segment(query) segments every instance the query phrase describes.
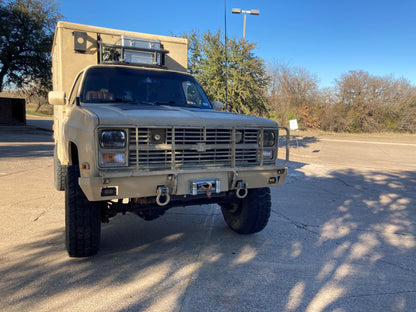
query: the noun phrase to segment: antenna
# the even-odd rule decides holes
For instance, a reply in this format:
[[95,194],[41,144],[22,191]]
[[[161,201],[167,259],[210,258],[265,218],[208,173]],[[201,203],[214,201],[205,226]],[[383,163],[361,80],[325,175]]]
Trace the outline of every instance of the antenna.
[[226,0],[224,0],[224,10],[225,28],[225,35],[224,33],[225,41],[225,71],[226,75],[225,82],[225,110],[227,113],[228,109],[228,59],[227,54],[228,56],[227,47],[227,20],[226,16],[227,11]]

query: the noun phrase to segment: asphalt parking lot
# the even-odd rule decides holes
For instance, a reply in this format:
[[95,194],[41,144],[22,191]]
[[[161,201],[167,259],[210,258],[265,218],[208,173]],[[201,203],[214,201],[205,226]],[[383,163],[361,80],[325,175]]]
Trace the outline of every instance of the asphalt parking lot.
[[298,134],[292,143],[290,173],[282,188],[272,188],[272,214],[268,225],[262,232],[252,235],[238,235],[228,229],[217,206],[211,205],[172,209],[155,221],[147,222],[133,215],[119,215],[103,226],[101,249],[96,257],[81,259],[69,259],[64,247],[64,194],[53,189],[53,140],[50,131],[35,130],[35,126],[16,129],[0,128],[0,216],[0,311],[297,311],[416,311],[416,136],[354,136]]

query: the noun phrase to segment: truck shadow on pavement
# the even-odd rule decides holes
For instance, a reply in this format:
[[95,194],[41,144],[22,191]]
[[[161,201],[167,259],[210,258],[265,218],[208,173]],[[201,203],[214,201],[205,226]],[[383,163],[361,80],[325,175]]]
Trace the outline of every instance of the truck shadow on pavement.
[[[1,311],[20,311],[28,308],[32,311],[70,311],[309,311],[411,311],[416,305],[416,266],[414,260],[416,256],[416,172],[406,172],[363,170],[345,170],[307,171],[301,163],[291,163],[292,170],[284,187],[272,190],[273,205],[269,225],[261,232],[250,236],[236,234],[227,228],[217,205],[173,209],[160,219],[148,223],[134,216],[118,216],[102,228],[102,245],[98,256],[84,259],[69,259],[64,249],[63,220],[53,230],[43,231],[42,223],[48,223],[48,213],[31,224],[24,242],[4,244],[0,269],[2,296]],[[56,208],[63,215],[62,207],[58,203]]]

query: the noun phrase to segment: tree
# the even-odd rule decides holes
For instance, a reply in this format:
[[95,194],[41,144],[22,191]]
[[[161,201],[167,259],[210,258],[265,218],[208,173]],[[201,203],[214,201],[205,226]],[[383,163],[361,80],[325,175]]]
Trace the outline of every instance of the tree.
[[26,86],[36,87],[37,90],[46,91],[51,88],[51,60],[50,53],[53,40],[54,30],[56,23],[61,17],[58,11],[55,3],[51,0],[16,0],[4,1],[0,0],[0,92],[7,85],[14,85],[19,88]]
[[270,78],[270,82],[268,94],[272,112],[271,117],[286,125],[289,119],[299,119],[303,127],[310,128],[319,128],[320,124],[314,113],[317,98],[319,93],[318,86],[318,78],[313,74],[304,68],[290,65],[286,63],[276,62],[268,65],[269,70],[268,74]]
[[373,132],[389,130],[390,131],[407,131],[414,132],[416,128],[415,122],[416,90],[406,79],[395,79],[391,76],[381,77],[373,76],[364,71],[350,71],[342,75],[336,81],[336,87],[339,100],[345,107],[350,130],[354,132]]
[[202,85],[210,99],[226,102],[226,86],[228,107],[230,111],[239,113],[263,115],[267,113],[268,108],[268,104],[265,92],[268,81],[265,68],[264,61],[254,55],[255,44],[233,38],[228,41],[227,49],[228,71],[225,60],[225,46],[221,39],[221,31],[214,34],[209,31],[202,34],[197,31],[193,31],[183,36],[188,39],[189,43],[188,71],[196,77]]

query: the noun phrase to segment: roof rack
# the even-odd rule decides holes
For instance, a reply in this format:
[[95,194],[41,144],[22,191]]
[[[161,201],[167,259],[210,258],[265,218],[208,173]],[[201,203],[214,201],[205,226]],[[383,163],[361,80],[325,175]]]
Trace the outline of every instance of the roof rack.
[[133,65],[149,67],[166,68],[165,61],[165,55],[170,52],[161,48],[161,43],[157,40],[153,40],[121,36],[121,44],[111,44],[103,43],[99,35],[98,37],[99,56],[98,63],[101,64],[116,64]]

